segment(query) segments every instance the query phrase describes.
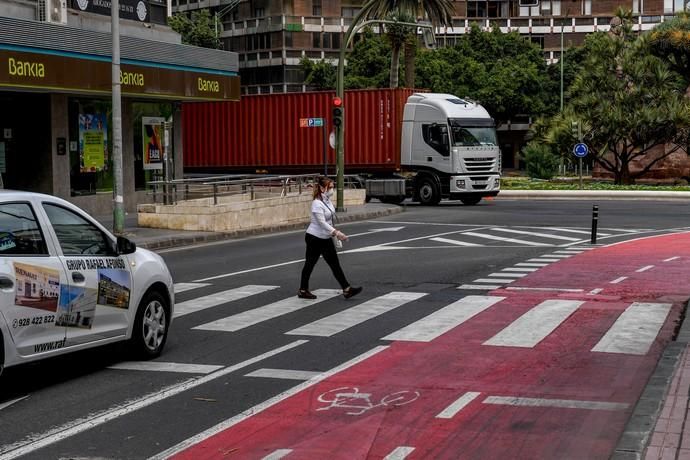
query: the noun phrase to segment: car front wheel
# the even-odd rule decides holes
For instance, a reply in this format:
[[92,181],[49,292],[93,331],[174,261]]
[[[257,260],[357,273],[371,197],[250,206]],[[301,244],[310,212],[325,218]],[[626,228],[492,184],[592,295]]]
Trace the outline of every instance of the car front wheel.
[[170,310],[167,299],[157,291],[149,291],[142,299],[139,305],[136,315],[131,343],[134,353],[139,357],[143,359],[150,359],[159,356],[166,342],[168,331]]

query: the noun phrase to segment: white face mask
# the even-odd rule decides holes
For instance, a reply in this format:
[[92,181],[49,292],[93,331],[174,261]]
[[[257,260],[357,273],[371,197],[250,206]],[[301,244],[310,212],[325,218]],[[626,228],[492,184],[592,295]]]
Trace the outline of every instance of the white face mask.
[[326,191],[325,194],[328,198],[330,198],[332,197],[334,193],[334,189],[331,188]]

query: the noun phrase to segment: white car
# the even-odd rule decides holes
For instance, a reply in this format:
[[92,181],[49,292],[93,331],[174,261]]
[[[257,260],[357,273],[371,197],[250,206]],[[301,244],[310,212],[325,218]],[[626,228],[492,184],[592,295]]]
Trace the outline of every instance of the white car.
[[153,252],[139,248],[126,238],[113,236],[100,224],[77,207],[62,199],[36,193],[0,190],[0,373],[2,368],[127,339],[139,357],[152,358],[160,354],[165,344],[173,315],[174,293],[172,278],[162,258]]

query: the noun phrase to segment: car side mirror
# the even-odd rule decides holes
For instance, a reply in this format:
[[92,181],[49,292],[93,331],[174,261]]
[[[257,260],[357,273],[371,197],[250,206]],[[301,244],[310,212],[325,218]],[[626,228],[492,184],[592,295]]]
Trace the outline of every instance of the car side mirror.
[[117,246],[117,251],[118,255],[122,255],[131,254],[136,251],[136,244],[128,239],[118,235],[116,244]]

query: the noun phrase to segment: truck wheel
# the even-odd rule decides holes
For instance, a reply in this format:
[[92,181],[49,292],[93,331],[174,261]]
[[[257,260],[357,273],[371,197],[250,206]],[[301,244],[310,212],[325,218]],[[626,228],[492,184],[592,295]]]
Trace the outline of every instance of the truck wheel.
[[170,309],[168,300],[157,291],[153,290],[146,293],[142,299],[138,307],[133,328],[132,337],[130,343],[133,353],[138,357],[142,359],[151,359],[160,355],[167,339],[168,332],[170,321],[169,315]]
[[441,201],[440,193],[437,186],[431,178],[423,178],[419,183],[417,193],[420,203],[424,205],[436,205]]
[[464,205],[468,206],[472,206],[477,204],[481,201],[482,197],[465,197],[460,199],[463,204]]

